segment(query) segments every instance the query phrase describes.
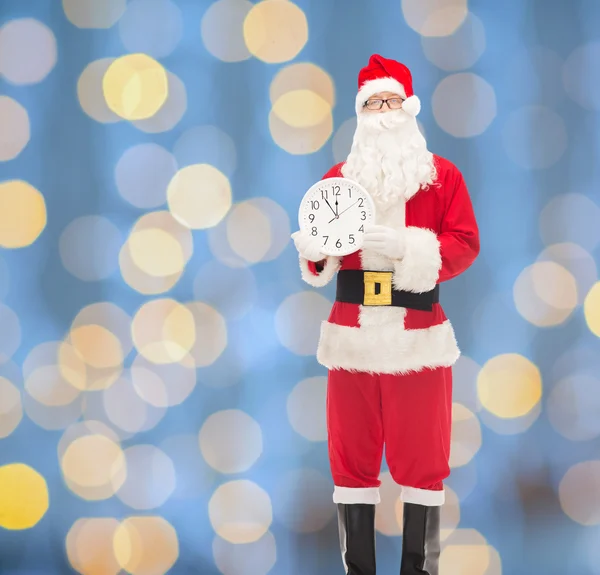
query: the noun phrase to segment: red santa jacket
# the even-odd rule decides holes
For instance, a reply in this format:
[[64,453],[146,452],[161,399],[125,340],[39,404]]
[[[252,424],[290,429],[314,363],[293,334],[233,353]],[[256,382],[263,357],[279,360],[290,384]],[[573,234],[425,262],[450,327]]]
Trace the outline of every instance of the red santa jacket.
[[[303,280],[315,287],[322,287],[331,281],[340,270],[392,271],[392,284],[396,289],[419,293],[430,291],[439,283],[452,279],[464,271],[473,263],[479,252],[479,233],[467,187],[459,170],[448,160],[434,156],[437,173],[436,182],[426,189],[422,189],[409,199],[399,199],[397,208],[377,217],[378,224],[405,229],[406,251],[402,260],[391,260],[382,255],[362,250],[343,257],[327,257],[320,272],[314,263],[299,257]],[[453,328],[439,303],[434,304],[431,312],[399,307],[362,305],[336,301],[327,320],[322,324],[317,356],[319,363],[330,369],[343,369],[377,373],[406,373],[426,368],[453,365],[460,355]],[[323,178],[342,177],[343,162],[333,167]]]

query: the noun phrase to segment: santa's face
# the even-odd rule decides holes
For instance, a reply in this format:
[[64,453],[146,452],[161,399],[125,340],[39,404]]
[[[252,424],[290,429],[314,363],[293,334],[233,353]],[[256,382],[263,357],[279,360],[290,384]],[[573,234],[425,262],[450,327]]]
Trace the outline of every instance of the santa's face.
[[[364,105],[359,117],[351,151],[342,170],[344,176],[356,181],[365,187],[373,197],[378,210],[385,211],[389,208],[408,199],[435,180],[435,171],[432,154],[427,149],[426,142],[417,125],[416,118],[401,108],[391,109],[384,104],[380,107],[386,112],[369,110]],[[370,100],[379,100],[386,99],[373,96]]]
[[392,92],[386,91],[377,93],[372,96],[363,104],[362,113],[366,114],[385,113],[392,110],[396,110],[401,108],[405,99],[402,95]]

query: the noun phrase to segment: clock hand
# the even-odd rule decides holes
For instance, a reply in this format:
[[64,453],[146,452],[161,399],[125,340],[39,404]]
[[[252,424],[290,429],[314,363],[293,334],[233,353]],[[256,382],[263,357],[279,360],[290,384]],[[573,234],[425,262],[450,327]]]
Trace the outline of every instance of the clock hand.
[[341,212],[334,218],[327,223],[330,223],[332,222],[340,216],[346,211],[347,211],[356,204],[357,204],[359,200],[356,200],[356,201]]
[[337,217],[337,210],[334,211],[328,200],[327,199],[325,200],[327,204],[336,217]]
[[338,201],[336,196],[335,206],[336,206],[335,212],[337,217],[338,216],[339,218],[338,209],[339,209],[338,206]]

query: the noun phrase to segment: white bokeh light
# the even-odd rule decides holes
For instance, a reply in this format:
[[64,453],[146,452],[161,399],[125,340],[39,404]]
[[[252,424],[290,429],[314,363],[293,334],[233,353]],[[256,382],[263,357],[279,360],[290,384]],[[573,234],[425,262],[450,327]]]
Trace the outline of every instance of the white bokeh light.
[[467,0],[402,0],[401,5],[404,17],[408,25],[421,35],[436,37],[450,35],[462,24],[468,13]]
[[325,409],[327,390],[327,378],[323,376],[315,376],[299,382],[288,396],[287,405],[287,415],[293,429],[302,436],[311,441],[327,441],[327,434],[326,413]]
[[337,163],[345,161],[350,152],[357,125],[357,121],[356,117],[351,117],[342,123],[334,135],[332,141],[332,146],[334,161]]
[[29,141],[30,137],[30,124],[28,115],[26,109],[16,101],[9,97],[2,95],[0,98],[0,161],[8,161],[13,159],[21,153]]
[[80,76],[77,83],[77,90],[78,100],[83,111],[89,116],[95,120],[102,123],[114,123],[123,120],[109,108],[104,97],[102,87],[102,83],[104,75],[115,58],[104,58],[93,61],[85,67]]
[[205,47],[213,56],[225,62],[239,62],[250,58],[251,54],[244,41],[243,28],[246,17],[254,5],[246,0],[218,0],[210,5],[203,17],[201,25],[201,34]]
[[114,25],[125,12],[127,0],[62,0],[63,7],[65,14],[72,24],[80,28],[109,28]]
[[22,333],[19,319],[16,313],[9,307],[0,302],[0,325],[3,327],[0,331],[0,363],[3,363],[12,357],[19,347],[21,343],[21,339]]
[[213,557],[218,568],[223,575],[247,575],[250,568],[253,575],[268,575],[276,562],[277,558],[276,541],[273,534],[269,531],[257,541],[245,544],[233,544],[217,536],[213,542]]
[[563,74],[563,80],[565,89],[569,97],[587,110],[600,110],[600,95],[597,88],[600,83],[600,41],[593,41],[577,48],[572,52],[564,63]]

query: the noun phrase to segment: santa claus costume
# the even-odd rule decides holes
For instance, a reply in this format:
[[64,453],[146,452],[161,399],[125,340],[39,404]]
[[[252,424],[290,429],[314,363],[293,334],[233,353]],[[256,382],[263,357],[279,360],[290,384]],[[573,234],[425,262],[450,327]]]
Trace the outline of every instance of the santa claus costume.
[[[443,482],[450,472],[449,464],[452,400],[452,366],[460,355],[453,329],[439,302],[440,284],[464,272],[479,254],[479,234],[467,187],[459,170],[452,163],[429,152],[416,120],[421,104],[413,92],[411,72],[401,63],[374,54],[359,74],[356,107],[358,123],[348,160],[333,167],[324,177],[345,177],[360,183],[374,198],[378,224],[366,230],[362,250],[344,257],[323,256],[315,239],[300,232],[294,234],[303,280],[318,288],[337,278],[336,300],[327,321],[323,322],[317,354],[318,362],[328,368],[327,414],[329,456],[334,485],[333,500],[337,504],[342,558],[347,575],[375,575],[375,505],[379,503],[380,470],[384,446],[391,477],[401,486],[404,511],[401,575],[438,574],[440,506],[445,502]],[[367,99],[382,92],[393,92],[403,99],[402,108],[373,114],[363,111]]]

